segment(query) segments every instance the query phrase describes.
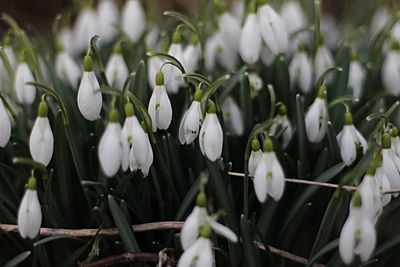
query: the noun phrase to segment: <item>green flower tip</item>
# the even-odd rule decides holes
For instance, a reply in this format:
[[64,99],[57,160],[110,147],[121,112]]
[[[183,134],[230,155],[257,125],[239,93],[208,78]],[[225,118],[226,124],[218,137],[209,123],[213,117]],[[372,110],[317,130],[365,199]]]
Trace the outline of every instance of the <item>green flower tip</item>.
[[359,56],[356,50],[354,48],[352,51],[352,61],[357,60],[358,60]]
[[354,207],[361,207],[362,203],[361,195],[360,195],[359,191],[357,191],[353,194],[352,203]]
[[400,44],[397,42],[393,40],[391,43],[391,50],[400,50]]
[[376,156],[374,160],[377,167],[381,167],[382,166],[383,158],[382,154],[380,151]]
[[398,137],[398,128],[395,126],[393,126],[391,132],[391,136],[394,138]]
[[205,193],[199,193],[196,200],[196,205],[200,207],[205,207],[206,205],[206,197]]
[[179,27],[174,33],[172,37],[172,43],[175,44],[180,44],[181,42],[181,34],[179,30]]
[[216,113],[216,108],[215,104],[212,100],[208,100],[208,109],[207,113]]
[[318,93],[317,97],[323,99],[325,98],[326,93],[326,89],[327,89],[325,85],[323,85],[325,84],[321,85],[318,91]]
[[84,60],[84,71],[87,72],[92,72],[93,70],[93,64],[92,57],[89,55],[85,55]]
[[287,114],[287,110],[285,105],[283,104],[282,104],[279,106],[278,113],[280,116],[285,116]]
[[323,35],[320,35],[318,42],[318,46],[320,46],[324,45],[325,41],[325,39]]
[[156,85],[159,86],[165,85],[164,84],[164,76],[162,72],[160,70],[158,73],[157,71],[155,82],[156,80]]
[[58,40],[55,42],[55,52],[58,53],[64,51],[64,47],[62,43]]
[[122,43],[118,42],[113,46],[113,53],[117,54],[121,54],[121,44]]
[[220,15],[224,13],[226,9],[224,5],[221,0],[214,0],[214,8],[217,15]]
[[267,137],[264,142],[263,146],[264,148],[264,152],[272,152],[273,150],[273,145],[272,140],[268,137]]
[[377,165],[375,161],[372,161],[369,165],[367,169],[366,174],[370,176],[374,176],[376,171]]
[[301,42],[298,46],[298,51],[302,52],[306,52],[307,50],[307,45],[303,42]]
[[252,1],[251,2],[249,6],[249,11],[250,15],[252,13],[256,13],[257,5],[256,1],[254,0]]
[[12,44],[12,40],[10,34],[5,34],[4,38],[3,39],[3,45],[6,46],[11,46]]
[[141,124],[141,126],[146,133],[147,133],[147,127],[144,121],[142,121]]
[[30,177],[28,181],[28,189],[31,190],[36,190],[37,186],[37,182],[35,177]]
[[268,0],[257,0],[257,5],[260,6],[264,5],[268,3]]
[[46,101],[42,100],[39,105],[38,112],[38,116],[44,118],[48,116],[48,103],[47,105]]
[[390,149],[391,147],[391,139],[389,134],[388,133],[384,133],[382,137],[382,141],[383,149]]
[[21,53],[19,55],[19,61],[22,62],[26,62],[26,60],[25,51],[21,51]]
[[353,124],[353,120],[352,115],[350,112],[346,112],[344,115],[344,125],[351,125]]
[[204,225],[200,226],[200,236],[204,238],[210,238],[212,233],[211,227],[208,225]]
[[125,106],[125,113],[126,117],[131,117],[135,115],[135,113],[134,108],[132,103],[127,103]]
[[113,108],[109,114],[109,122],[118,122],[119,120],[119,114],[117,109],[115,108]]
[[260,150],[260,144],[258,139],[256,138],[254,138],[251,143],[252,152],[253,151],[255,152]]
[[199,88],[198,87],[195,91],[194,97],[194,101],[200,102],[202,98],[202,90]]

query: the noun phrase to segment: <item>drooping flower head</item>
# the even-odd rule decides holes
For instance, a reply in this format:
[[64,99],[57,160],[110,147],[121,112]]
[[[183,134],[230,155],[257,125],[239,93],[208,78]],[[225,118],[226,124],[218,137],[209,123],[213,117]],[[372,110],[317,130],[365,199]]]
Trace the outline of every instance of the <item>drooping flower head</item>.
[[317,97],[313,103],[309,108],[307,113],[305,117],[305,121],[306,131],[308,139],[311,143],[318,143],[324,138],[327,128],[328,114],[328,110],[325,98],[326,92],[326,88],[323,84],[319,89]]
[[107,79],[110,84],[110,85],[115,86],[118,90],[122,91],[125,82],[128,77],[129,73],[128,69],[122,56],[121,51],[120,43],[118,43],[113,47],[113,52],[110,57],[108,62],[107,63],[105,72],[106,76]]
[[365,81],[366,72],[359,60],[358,57],[357,53],[353,52],[352,59],[350,63],[349,74],[348,83],[348,87],[352,89],[353,96],[357,98],[361,97],[363,93],[364,79]]
[[253,176],[257,167],[261,161],[263,157],[263,153],[260,147],[260,144],[257,138],[254,138],[251,143],[251,152],[249,160],[249,174]]
[[137,43],[142,36],[146,28],[146,16],[142,5],[139,0],[128,0],[122,10],[121,27],[123,31],[128,37],[131,42]]
[[14,85],[15,90],[18,102],[24,105],[30,105],[34,102],[36,95],[36,88],[32,85],[26,84],[35,81],[31,70],[26,62],[24,54],[22,54],[20,61],[15,72]]
[[[384,172],[382,166],[383,157],[381,152],[379,152],[375,159],[376,164],[377,168],[375,174],[375,178],[378,184],[379,190],[382,191],[386,191],[391,190],[391,186],[388,178]],[[388,204],[390,202],[391,198],[391,194],[382,194],[380,195],[381,199],[382,208]]]
[[0,97],[0,126],[1,124],[0,131],[0,147],[5,147],[8,143],[10,139],[11,133],[11,122],[8,114],[2,99]]
[[276,136],[277,135],[279,130],[283,130],[282,137],[282,148],[286,148],[289,144],[293,135],[293,129],[291,124],[287,116],[287,112],[286,107],[285,105],[281,103],[278,110],[278,114],[274,119],[270,129],[271,134]]
[[253,0],[250,7],[250,12],[247,16],[240,35],[239,51],[241,57],[244,62],[251,65],[256,63],[260,57],[262,46],[262,41],[257,19],[256,10],[256,4]]
[[382,212],[381,194],[378,182],[376,176],[376,171],[377,165],[374,159],[370,164],[362,181],[359,186],[359,190],[361,197],[363,205],[362,206],[363,212],[368,219],[373,223],[375,223]]
[[223,144],[223,134],[222,129],[216,114],[216,108],[214,102],[210,100],[208,104],[208,112],[207,112],[202,126],[200,131],[199,142],[201,151],[203,155],[207,157],[211,161],[215,161],[221,157]]
[[81,71],[77,64],[69,53],[65,50],[64,49],[63,45],[61,42],[57,42],[56,45],[56,50],[57,52],[55,62],[55,69],[57,74],[59,78],[65,81],[75,90],[76,90],[80,76],[82,75]]
[[[389,181],[391,189],[395,189],[400,188],[400,159],[399,159],[391,148],[391,138],[389,134],[385,132],[382,136],[382,169]],[[397,194],[393,194],[394,198],[398,196],[398,192]]]
[[291,85],[293,86],[297,85],[303,93],[309,93],[311,89],[312,81],[312,64],[309,56],[308,55],[304,44],[300,44],[298,51],[294,56],[289,66],[289,72],[291,81]]
[[400,44],[395,41],[393,41],[390,49],[387,53],[384,60],[381,71],[382,81],[385,90],[390,93],[396,96],[400,96],[400,64]]
[[197,137],[199,133],[200,126],[202,122],[202,113],[200,103],[202,96],[202,92],[200,88],[197,88],[195,92],[194,99],[188,110],[185,113],[181,121],[179,128],[179,139],[181,144],[191,144]]

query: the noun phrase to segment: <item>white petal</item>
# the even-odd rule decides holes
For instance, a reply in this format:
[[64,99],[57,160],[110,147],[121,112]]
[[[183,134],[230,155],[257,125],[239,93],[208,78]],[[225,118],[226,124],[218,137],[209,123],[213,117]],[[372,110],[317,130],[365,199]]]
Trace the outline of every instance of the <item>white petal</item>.
[[199,238],[195,243],[186,250],[184,252],[179,259],[177,267],[192,267],[192,262],[194,262],[195,258],[199,256],[199,254],[204,247],[204,243],[203,238]]
[[353,261],[354,256],[355,236],[355,230],[356,230],[353,219],[349,216],[342,229],[341,232],[339,240],[339,252],[342,259],[344,263],[349,264]]
[[249,173],[250,175],[254,175],[255,171],[257,167],[261,161],[263,157],[263,154],[261,150],[257,150],[259,151],[252,151],[250,155],[249,162]]
[[101,31],[99,28],[99,19],[95,10],[91,8],[83,8],[78,15],[74,27],[74,41],[76,49],[80,52],[85,50],[89,46],[90,40],[94,35],[101,35]]
[[276,201],[278,201],[282,196],[284,189],[285,183],[283,170],[275,155],[274,154],[274,159],[272,165],[272,178],[266,177],[267,181],[267,193]]
[[302,92],[307,93],[310,91],[312,82],[312,66],[311,62],[309,58],[305,52],[300,52],[295,55],[290,64],[289,69],[290,76],[292,85],[297,84],[302,91]]
[[15,89],[18,102],[22,104],[30,105],[34,102],[36,94],[36,89],[35,87],[31,85],[27,85],[28,82],[34,82],[34,78],[32,73],[27,63],[23,62],[19,64],[15,73]]
[[121,54],[117,53],[113,53],[107,63],[105,74],[106,72],[106,77],[109,83],[113,86],[114,86],[122,92],[123,88],[125,82],[128,77],[129,73],[128,69]]
[[213,260],[212,247],[211,240],[203,238],[200,239],[203,239],[203,243],[204,243],[202,247],[203,247],[201,251],[199,251],[199,256],[197,261],[195,267],[212,267],[213,265]]
[[121,156],[122,158],[121,135],[121,127],[119,123],[109,122],[100,140],[98,153],[100,164],[104,173],[108,177],[113,177],[118,171],[121,166],[122,161]]
[[164,86],[156,86],[150,99],[148,109],[149,114],[152,120],[152,127],[154,133],[157,129],[168,129],[169,126],[172,120],[172,107]]
[[186,250],[195,243],[196,240],[199,234],[199,227],[205,223],[207,215],[205,208],[200,208],[202,207],[195,206],[192,212],[187,218],[182,228],[180,236],[183,249]]
[[[177,93],[179,89],[179,87],[183,86],[183,77],[181,71],[176,67],[172,65],[169,64],[164,67],[165,89],[170,93]],[[186,67],[185,58],[184,60],[182,45],[180,44],[171,44],[170,48],[169,49],[168,54],[176,58],[181,64],[186,71]]]
[[201,55],[201,49],[199,44],[194,44],[196,45],[190,44],[185,49],[183,55],[184,61],[186,65],[186,72],[188,73],[192,73],[196,71],[198,67],[198,65]]
[[146,161],[142,164],[141,168],[142,172],[145,177],[149,174],[148,173],[153,161],[153,153],[151,145],[147,134],[146,133],[147,151],[148,151]]
[[257,62],[260,56],[261,52],[262,42],[260,33],[258,28],[257,17],[255,13],[250,13],[247,17],[240,36],[240,40],[239,51],[242,58],[245,63],[249,64],[253,64]]
[[214,161],[221,157],[222,152],[223,140],[223,134],[222,129],[219,123],[217,115],[215,113],[209,114],[211,113],[207,113],[206,117],[209,116],[209,121],[204,130],[204,142],[203,147],[205,155],[210,161]]
[[90,121],[93,121],[99,118],[101,110],[102,104],[102,95],[100,91],[100,86],[95,76],[94,72],[84,72],[82,78],[78,91],[77,100],[79,109],[84,118]]
[[42,218],[41,209],[36,190],[30,190],[28,189],[25,193],[18,211],[18,225],[21,236],[24,238],[28,237],[32,239],[35,238],[38,233],[39,232]]
[[396,96],[400,96],[400,74],[399,65],[400,53],[397,51],[392,50],[387,53],[387,54],[383,63],[382,68],[382,81],[385,89],[389,92]]
[[368,219],[364,218],[362,221],[360,226],[361,230],[361,235],[359,243],[357,247],[357,250],[359,254],[362,261],[364,262],[368,260],[372,253],[375,247],[376,241],[376,233],[374,228],[372,224]]
[[9,141],[11,134],[11,122],[6,109],[3,103],[3,101],[4,100],[0,99],[0,126],[1,124],[0,131],[0,147],[5,147]]
[[46,118],[38,117],[36,120],[31,133],[29,143],[30,152],[34,160],[43,164],[47,166],[52,158],[54,146],[54,138],[49,121],[47,117]]
[[210,219],[209,221],[212,229],[218,234],[226,238],[232,242],[237,242],[238,240],[237,236],[236,235],[232,230],[225,226],[219,223],[213,219]]
[[244,124],[241,111],[240,110],[237,104],[231,96],[228,96],[224,101],[222,105],[223,118],[228,128],[234,135],[239,136],[243,134],[244,132]]
[[255,171],[254,178],[254,189],[257,197],[260,202],[264,202],[266,200],[267,192],[267,181],[266,183],[267,175],[267,165],[265,159],[265,155],[264,155],[262,160],[258,165]]
[[317,98],[314,102],[310,107],[305,117],[305,123],[307,136],[310,142],[317,143],[321,141],[325,135],[327,126],[327,122],[326,105],[325,100]]
[[[324,72],[335,65],[333,58],[331,53],[327,47],[322,45],[323,46],[318,47],[317,52],[315,58],[315,79],[317,80],[321,77]],[[331,77],[333,76],[328,76]]]
[[363,91],[363,85],[365,77],[365,72],[361,65],[359,61],[353,60],[350,65],[348,83],[348,87],[351,87],[353,91],[353,96],[357,98],[361,98]]
[[101,32],[101,36],[106,42],[110,42],[116,35],[117,31],[115,27],[119,22],[119,14],[118,8],[114,0],[103,0],[98,3],[98,9],[97,7],[98,14],[100,19],[99,20]]
[[164,62],[158,57],[150,57],[147,64],[148,68],[147,70],[148,72],[148,81],[151,88],[155,88],[156,86],[155,80],[157,72],[160,71],[161,67]]
[[200,124],[201,118],[201,110],[200,103],[197,101],[193,101],[191,105],[187,111],[185,113],[181,121],[179,129],[179,139],[182,145],[183,144],[189,144],[193,142],[197,137],[199,133]]
[[357,144],[358,140],[355,140],[352,131],[354,131],[354,129],[350,128],[353,126],[345,125],[343,128],[343,133],[341,141],[340,145],[339,143],[340,148],[340,152],[342,160],[346,163],[347,166],[350,166],[354,161],[356,159],[357,153],[356,142]]
[[58,76],[68,82],[73,89],[76,90],[80,76],[81,76],[81,71],[77,64],[69,54],[65,51],[64,51],[57,54],[55,62],[55,69]]
[[145,13],[141,4],[139,0],[130,0],[126,2],[122,12],[121,27],[124,33],[129,37],[130,41],[134,43],[138,42],[146,28],[146,20]]
[[288,34],[289,35],[290,35],[306,27],[306,23],[307,23],[305,15],[301,7],[298,2],[292,1],[285,1],[282,6],[281,12],[281,16],[282,18],[285,23],[285,27]]

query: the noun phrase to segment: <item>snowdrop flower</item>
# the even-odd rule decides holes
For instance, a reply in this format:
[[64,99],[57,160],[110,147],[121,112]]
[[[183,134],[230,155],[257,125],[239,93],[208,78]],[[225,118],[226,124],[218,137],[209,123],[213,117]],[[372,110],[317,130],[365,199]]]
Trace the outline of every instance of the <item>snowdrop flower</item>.
[[257,16],[259,27],[260,32],[262,37],[264,41],[271,50],[273,54],[277,55],[281,53],[286,53],[288,49],[288,35],[286,30],[284,21],[282,19],[276,12],[265,0],[261,0],[261,6],[259,6],[257,12]]
[[392,126],[391,133],[391,147],[393,151],[396,155],[396,156],[400,157],[400,139],[398,131],[398,128],[396,126]]
[[387,23],[390,18],[391,15],[389,10],[385,7],[380,7],[382,8],[377,9],[372,18],[369,32],[370,32],[370,37],[373,38],[379,31],[383,29],[383,28]]
[[356,58],[353,58],[350,64],[349,71],[348,83],[348,87],[352,89],[353,95],[354,97],[359,98],[362,96],[363,90],[363,85],[366,74],[365,70],[364,69],[360,63]]
[[392,94],[396,96],[400,96],[400,64],[399,66],[400,58],[400,46],[398,42],[393,42],[391,49],[387,53],[383,63],[381,72],[383,85],[385,90]]
[[205,67],[207,71],[207,72],[211,73],[215,68],[217,59],[217,51],[219,44],[218,38],[219,40],[218,34],[215,34],[215,32],[212,36],[207,39],[205,49]]
[[98,4],[97,11],[99,18],[99,23],[101,31],[101,36],[104,40],[106,42],[110,42],[117,35],[117,31],[115,28],[119,21],[119,13],[118,8],[114,0],[101,0]]
[[29,146],[31,155],[34,160],[41,163],[45,166],[47,166],[51,160],[53,154],[54,146],[54,138],[48,117],[48,106],[46,101],[42,100],[39,105],[38,116],[36,120],[32,129],[29,141]]
[[245,5],[244,1],[240,0],[236,0],[235,2],[234,0],[231,7],[232,13],[239,21],[243,21],[242,20],[244,13],[245,9]]
[[260,31],[258,27],[258,23],[257,18],[255,11],[256,11],[255,2],[252,2],[251,10],[246,19],[242,30],[240,36],[239,50],[242,60],[246,63],[251,65],[257,62],[260,56],[262,47],[262,41]]
[[[388,133],[384,133],[382,139],[382,147],[383,145],[382,153],[382,169],[384,174],[385,174],[389,181],[391,189],[395,189],[400,188],[400,160],[395,154],[391,148],[391,139]],[[398,196],[398,194],[393,194],[394,198]]]
[[60,30],[57,36],[57,40],[59,40],[61,44],[62,43],[65,50],[68,54],[73,55],[77,53],[76,44],[74,41],[74,35],[72,29],[68,26],[63,26]]
[[255,93],[259,91],[263,88],[263,81],[261,77],[255,72],[252,72],[248,74],[248,77],[251,90]]
[[68,52],[64,50],[62,44],[58,43],[56,48],[57,52],[55,62],[55,69],[58,76],[59,77],[64,80],[68,82],[71,87],[72,87],[75,91],[78,84],[79,79],[81,75],[81,71],[78,65],[77,64]]
[[185,113],[181,121],[179,128],[179,139],[181,144],[190,144],[198,137],[200,125],[202,121],[202,113],[200,103],[202,95],[201,89],[197,87],[194,97],[194,99],[188,110]]
[[261,149],[260,148],[260,144],[259,142],[256,138],[252,140],[251,145],[251,149],[252,149],[249,160],[249,174],[253,176],[257,167],[261,161],[263,157],[263,154]]
[[365,139],[359,131],[354,127],[353,122],[352,115],[350,112],[346,112],[344,116],[344,124],[343,128],[337,136],[337,141],[340,148],[340,152],[342,160],[349,166],[354,162],[357,157],[357,151],[361,146],[364,155],[367,149],[367,143]]
[[146,26],[146,18],[145,13],[141,4],[139,0],[128,0],[123,8],[122,13],[121,26],[123,31],[133,43],[137,43],[142,36],[145,30]]
[[164,84],[164,76],[162,72],[158,72],[156,76],[156,85],[149,102],[148,109],[149,114],[152,120],[152,129],[154,133],[159,129],[164,130],[168,129],[170,124],[172,120],[172,107],[167,93]]
[[261,60],[265,66],[270,66],[274,63],[275,59],[275,55],[276,56],[267,45],[263,44],[262,47],[261,56]]
[[148,71],[148,79],[150,87],[154,89],[156,86],[156,81],[154,78],[162,67],[162,66],[164,62],[160,57],[149,57],[147,67],[148,65],[147,73]]
[[317,97],[313,103],[309,108],[305,117],[305,121],[306,131],[308,139],[311,143],[317,143],[321,141],[324,137],[327,129],[328,113],[327,104],[325,98],[326,92],[326,88],[323,84],[319,89]]
[[215,161],[220,158],[222,153],[223,139],[223,134],[222,129],[217,117],[216,112],[215,104],[211,101],[209,101],[208,111],[206,115],[202,126],[200,132],[199,142],[201,151],[203,155],[207,157],[211,161]]
[[378,182],[376,178],[376,164],[374,160],[368,168],[366,174],[363,179],[363,180],[359,186],[359,190],[363,204],[362,207],[363,212],[368,219],[373,223],[375,223],[382,212],[381,196]]
[[[12,69],[13,70],[15,70],[17,63],[17,62],[14,51],[12,47],[11,37],[7,34],[6,34],[3,41],[3,48],[2,48],[9,62]],[[3,61],[1,59],[0,64],[0,90],[1,90],[6,93],[9,93],[11,88],[12,88],[12,83],[9,76]]]
[[289,144],[293,135],[293,129],[291,124],[286,114],[287,112],[286,108],[282,103],[279,108],[279,113],[273,120],[273,122],[270,129],[270,133],[274,136],[278,134],[278,130],[285,130],[282,134],[282,148],[286,148]]
[[118,111],[114,108],[110,111],[108,123],[106,128],[100,140],[99,144],[98,155],[100,164],[104,174],[108,177],[113,177],[117,173],[119,169],[124,162],[124,155],[126,155],[126,151],[129,149],[128,140],[123,138],[121,126],[119,122],[119,118]]
[[306,50],[304,45],[300,45],[299,51],[295,54],[290,64],[289,68],[289,72],[292,86],[297,85],[302,92],[306,94],[310,92],[312,83],[312,64],[309,56],[307,55]]
[[[175,66],[169,64],[164,66],[165,83],[165,87],[168,93],[174,93],[174,94],[178,92],[180,87],[183,86],[184,82],[182,72]],[[176,58],[180,62],[186,72],[186,65],[183,53],[181,42],[181,35],[178,28],[173,35],[172,43],[168,51],[168,54]]]
[[342,259],[345,264],[350,264],[353,260],[355,255],[359,255],[363,262],[367,261],[371,255],[374,249],[376,242],[376,233],[374,227],[372,223],[363,212],[362,207],[363,203],[362,202],[362,198],[359,192],[355,192],[352,201],[350,209],[350,213],[341,231],[339,242],[339,252]]
[[243,135],[244,131],[244,124],[242,115],[241,111],[238,106],[234,99],[230,96],[228,96],[224,101],[222,104],[222,109],[223,117],[229,132],[235,136],[239,136]]
[[90,42],[91,38],[95,35],[100,35],[101,31],[99,22],[100,20],[95,10],[90,6],[85,6],[78,15],[74,27],[74,37],[73,41],[75,44],[75,48],[78,53],[85,50]]
[[81,113],[86,120],[93,121],[99,118],[102,105],[102,95],[100,90],[100,86],[93,70],[93,64],[91,56],[86,55],[84,59],[84,71],[78,91],[77,100],[79,109]]
[[200,229],[202,225],[208,225],[217,233],[223,236],[229,240],[233,242],[237,242],[237,237],[235,233],[227,227],[217,222],[214,218],[209,216],[206,207],[206,195],[202,192],[198,194],[196,201],[196,205],[191,213],[187,218],[182,228],[180,237],[182,246],[184,250],[188,250],[194,244],[200,233]]
[[[135,115],[133,105],[129,103],[125,105],[125,111],[126,117],[124,125],[122,131],[122,137],[126,139],[130,146],[130,151],[125,152],[125,156],[129,161],[129,166],[131,171],[141,170],[144,176],[147,176],[153,161],[153,152],[147,134],[142,127]],[[125,169],[124,162],[123,158],[123,170]]]
[[115,86],[118,90],[122,91],[125,82],[128,77],[129,73],[128,69],[121,53],[121,49],[120,44],[116,44],[114,47],[113,53],[111,55],[108,62],[107,63],[105,72],[107,80],[111,85]]
[[156,50],[154,51],[163,50],[159,41],[160,35],[160,30],[157,25],[153,25],[149,31],[147,33],[145,37],[145,44],[149,51],[150,50]]
[[33,240],[37,235],[39,233],[41,224],[42,218],[41,208],[36,189],[36,179],[33,177],[31,177],[28,182],[28,187],[24,195],[19,208],[18,213],[18,227],[21,237],[24,238],[28,237]]
[[289,36],[302,29],[306,27],[307,21],[304,13],[302,8],[301,7],[298,2],[292,1],[285,1],[283,5],[282,6],[280,14],[282,19],[283,19],[285,25],[286,31]]
[[[375,175],[379,188],[380,191],[386,191],[391,190],[390,182],[389,181],[386,175],[383,170],[382,166],[383,156],[382,158],[382,153],[379,153],[376,158],[377,167]],[[390,202],[391,198],[391,194],[381,194],[381,202],[383,208],[385,206]]]
[[18,66],[15,73],[15,88],[17,99],[20,104],[29,105],[30,105],[34,102],[36,94],[36,89],[33,85],[28,85],[27,83],[35,81],[32,73],[26,61],[22,60],[18,65]]
[[254,178],[254,188],[257,198],[261,202],[265,202],[268,193],[276,202],[282,197],[285,185],[284,173],[280,163],[279,162],[273,149],[273,145],[271,140],[268,136],[264,142],[264,150],[263,157],[261,161],[258,165],[255,171]]
[[184,61],[186,65],[186,69],[184,70],[188,73],[192,73],[195,72],[198,68],[199,61],[201,56],[201,49],[200,45],[197,41],[193,41],[192,43],[187,46],[184,50],[183,55]]
[[10,118],[5,107],[2,99],[0,97],[0,126],[1,124],[0,133],[0,147],[4,147],[8,144],[11,134],[11,123]]
[[[326,46],[322,43],[323,44],[320,44],[317,50],[315,58],[314,67],[315,80],[317,80],[330,68],[335,66],[335,63],[332,55],[328,47]],[[328,81],[331,80],[331,75],[327,76],[329,77]]]
[[211,237],[211,230],[209,226],[202,226],[201,232],[201,236],[197,239],[191,247],[184,251],[180,258],[178,262],[178,267],[189,267],[193,266],[212,267],[213,263],[212,244],[210,239]]
[[17,58],[14,51],[12,42],[11,38],[9,34],[6,34],[3,41],[3,49],[6,56],[13,70],[14,69],[16,68],[18,63]]

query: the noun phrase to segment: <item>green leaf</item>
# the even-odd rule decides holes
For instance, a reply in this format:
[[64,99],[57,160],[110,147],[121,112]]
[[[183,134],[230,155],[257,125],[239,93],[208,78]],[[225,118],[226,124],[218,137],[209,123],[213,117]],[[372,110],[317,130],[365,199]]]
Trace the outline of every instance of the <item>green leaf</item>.
[[334,239],[336,240],[333,240],[327,244],[322,248],[309,260],[307,266],[305,267],[310,267],[315,263],[323,256],[326,254],[331,252],[337,250],[339,243],[339,239]]
[[230,79],[230,75],[227,74],[220,77],[212,83],[208,90],[203,94],[203,97],[201,101],[201,107],[203,112],[203,116],[206,113],[206,109],[208,100],[215,94],[219,87],[221,87],[226,81]]
[[284,102],[289,110],[290,106],[290,78],[289,73],[288,66],[283,56],[279,56],[276,60],[274,66],[274,87],[278,89],[276,93],[278,97],[279,100]]
[[249,82],[248,75],[243,75],[242,78],[240,85],[240,104],[245,126],[245,133],[249,132],[253,124],[253,120],[252,103],[250,93],[250,86]]
[[240,223],[241,227],[241,232],[243,245],[244,253],[244,258],[246,265],[246,266],[253,267],[262,266],[261,263],[260,255],[259,254],[258,249],[255,245],[254,240],[254,235],[250,229],[249,223],[244,215],[241,215]]
[[31,254],[31,251],[26,251],[16,256],[6,263],[3,267],[12,267],[17,266],[27,259]]
[[45,166],[41,163],[33,160],[29,158],[18,157],[14,157],[16,158],[13,158],[13,163],[16,164],[21,164],[30,166],[39,170],[43,173],[46,174],[47,172],[47,170]]
[[158,56],[166,59],[169,64],[171,64],[176,67],[184,74],[186,73],[184,68],[182,64],[174,57],[166,53],[162,52],[154,51],[149,51],[151,52],[147,52],[147,56],[150,57]]
[[187,73],[182,76],[185,78],[202,83],[209,87],[211,86],[211,83],[208,78],[200,74],[196,73]]
[[400,247],[400,233],[397,234],[385,241],[377,247],[371,257],[372,258],[381,257],[388,253],[392,252],[393,250],[393,248],[396,248]]
[[136,74],[135,79],[133,85],[133,90],[131,90],[139,99],[142,103],[147,103],[148,101],[148,79],[146,66],[144,61],[142,60],[141,60],[137,67],[135,72]]
[[223,102],[227,96],[229,96],[231,93],[241,81],[242,81],[243,77],[248,69],[248,68],[245,64],[236,74],[232,76],[224,87],[224,90],[221,92],[220,97],[220,101]]
[[190,30],[196,35],[198,35],[198,31],[197,28],[190,18],[180,13],[172,11],[165,11],[163,14],[163,15],[172,17],[180,21]]
[[131,227],[128,223],[126,218],[124,217],[123,213],[113,196],[109,195],[108,196],[108,201],[110,208],[111,213],[119,232],[119,236],[120,236],[128,252],[140,252],[140,249],[138,245],[134,235]]
[[343,71],[342,68],[338,67],[333,67],[328,69],[327,69],[319,78],[317,82],[317,84],[316,88],[319,88],[326,80],[328,76],[331,72],[336,72],[334,71],[341,72]]
[[298,176],[303,178],[306,177],[307,172],[308,168],[308,153],[307,155],[308,147],[308,140],[306,132],[305,123],[305,117],[303,103],[302,99],[300,95],[296,95],[296,118],[297,138],[299,159],[298,172]]
[[45,238],[44,238],[34,243],[33,246],[35,247],[51,242],[55,240],[63,240],[67,239],[72,240],[83,242],[86,242],[82,239],[70,236],[50,236]]
[[341,161],[340,148],[338,144],[336,136],[337,136],[332,124],[330,121],[328,121],[327,130],[328,147],[328,151],[330,152],[331,163],[334,164]]

